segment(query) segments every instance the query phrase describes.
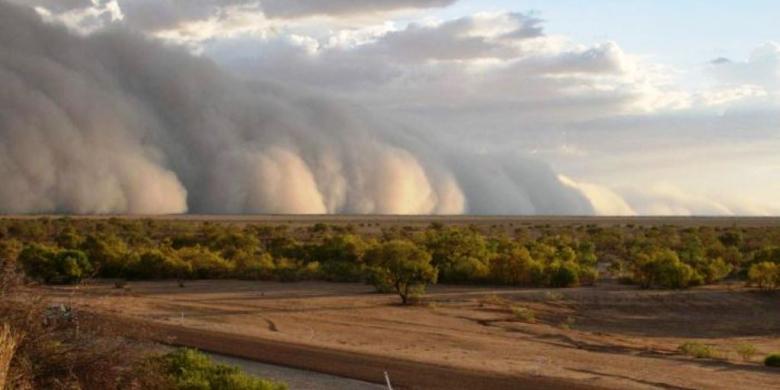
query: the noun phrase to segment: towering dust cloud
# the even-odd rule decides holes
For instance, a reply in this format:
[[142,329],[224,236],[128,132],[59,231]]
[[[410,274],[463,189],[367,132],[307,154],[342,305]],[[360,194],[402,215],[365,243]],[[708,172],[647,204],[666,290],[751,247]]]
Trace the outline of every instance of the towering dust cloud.
[[44,23],[34,11],[0,2],[0,213],[58,212],[79,213],[356,213],[417,214],[498,213],[592,214],[592,205],[578,190],[563,185],[549,168],[538,162],[511,156],[486,156],[443,150],[443,144],[371,111],[285,86],[280,80],[248,83],[227,73],[212,62],[163,45],[132,31],[116,29],[85,36],[72,35],[63,27]]

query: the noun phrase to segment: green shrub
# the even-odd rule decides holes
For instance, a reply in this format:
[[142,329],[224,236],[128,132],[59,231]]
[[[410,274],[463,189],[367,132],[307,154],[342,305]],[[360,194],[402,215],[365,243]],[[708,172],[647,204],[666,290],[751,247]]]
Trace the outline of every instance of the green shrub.
[[173,278],[180,279],[184,279],[189,278],[192,274],[192,265],[184,261],[168,251],[164,252],[158,249],[147,249],[131,257],[128,267],[128,277],[134,279],[169,279]]
[[634,272],[634,280],[645,288],[657,287],[678,289],[687,287],[696,284],[698,277],[692,267],[680,261],[677,253],[668,249],[654,252],[644,259],[639,260]]
[[320,264],[320,274],[326,281],[341,282],[358,282],[363,280],[364,276],[364,271],[361,265],[353,262],[330,260],[331,261],[326,261]]
[[533,260],[526,248],[521,248],[508,253],[502,254],[493,259],[490,265],[490,276],[491,280],[499,284],[512,285],[528,285],[532,283],[532,278],[531,271]]
[[215,363],[207,356],[195,350],[186,348],[177,350],[160,357],[153,358],[157,364],[161,365],[164,373],[168,375],[176,389],[187,390],[286,390],[286,385],[248,375],[236,367]]
[[247,254],[236,257],[235,262],[234,273],[239,279],[258,280],[268,280],[273,278],[274,272],[276,267],[271,255],[267,253],[264,253],[260,255],[255,255]]
[[703,268],[704,280],[707,283],[714,283],[718,281],[722,280],[729,276],[733,269],[731,265],[727,263],[721,258],[718,258],[707,263]]
[[274,275],[277,280],[283,282],[296,282],[302,280],[300,272],[299,273],[300,266],[296,260],[285,258],[280,258],[275,261],[275,266]]
[[225,260],[217,253],[207,248],[197,245],[193,247],[185,247],[180,249],[175,252],[175,256],[182,262],[188,264],[191,268],[193,276],[197,278],[206,279],[224,278],[232,274],[233,270],[233,264]]
[[688,356],[691,356],[698,359],[706,359],[714,357],[714,351],[712,347],[708,345],[697,342],[686,342],[678,347],[678,351]]
[[529,308],[524,307],[520,306],[512,306],[512,312],[517,319],[525,322],[532,323],[536,322],[535,312]]
[[38,244],[32,244],[21,251],[18,260],[29,277],[48,283],[64,283],[66,284],[77,283],[83,278],[88,276],[93,272],[93,268],[84,252],[77,250],[62,250]]
[[126,243],[121,239],[114,235],[107,235],[105,236],[88,236],[82,245],[82,249],[84,250],[93,266],[97,269],[102,277],[114,278],[127,277],[128,266],[132,259],[130,257],[132,255]]
[[422,238],[422,243],[431,257],[431,263],[439,272],[441,281],[453,283],[481,281],[487,278],[490,272],[489,262],[491,255],[487,240],[484,235],[472,228],[447,226],[449,227],[432,228],[425,231]]
[[764,360],[764,362],[765,366],[772,367],[780,367],[780,353],[775,353],[768,355]]
[[318,261],[314,261],[305,264],[304,266],[300,267],[298,274],[302,280],[312,280],[320,278],[322,272],[321,269],[321,265]]
[[274,275],[277,280],[283,282],[294,282],[319,278],[321,272],[319,262],[314,262],[304,263],[303,261],[287,258],[280,258],[275,261],[275,266]]
[[598,271],[595,267],[591,266],[579,266],[579,284],[586,286],[593,286],[598,279],[599,275]]
[[570,287],[579,284],[579,266],[572,261],[566,261],[564,262],[556,262],[550,265],[547,270],[549,276],[550,286],[555,287]]
[[736,347],[736,352],[740,355],[743,360],[747,362],[751,361],[753,357],[757,354],[757,350],[755,346],[751,344],[743,344]]
[[447,280],[454,282],[467,282],[471,283],[480,282],[484,282],[487,278],[490,272],[490,268],[482,259],[473,257],[460,257],[457,261],[451,264],[449,268],[446,269]]
[[774,290],[780,287],[780,267],[777,263],[769,262],[768,261],[755,264],[751,266],[748,272],[748,278],[749,282],[756,285],[763,290]]
[[18,261],[24,271],[29,277],[40,281],[47,282],[56,276],[56,271],[53,265],[53,260],[56,255],[56,249],[39,244],[32,244],[23,249],[18,256]]

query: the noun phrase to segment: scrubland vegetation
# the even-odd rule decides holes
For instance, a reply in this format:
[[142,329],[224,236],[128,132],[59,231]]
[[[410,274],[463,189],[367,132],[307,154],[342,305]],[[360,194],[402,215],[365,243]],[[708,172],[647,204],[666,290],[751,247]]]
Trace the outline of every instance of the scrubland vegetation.
[[237,367],[215,363],[207,356],[193,349],[184,348],[162,355],[154,356],[143,361],[139,364],[138,369],[151,374],[141,379],[141,388],[146,388],[200,390],[287,390],[286,385],[255,377],[246,374]]
[[553,226],[544,225],[524,226],[513,230],[432,224],[426,228],[389,228],[371,235],[354,226],[318,224],[293,230],[284,225],[242,224],[156,220],[43,218],[27,220],[0,220],[0,255],[15,262],[30,277],[45,283],[75,283],[85,278],[98,277],[134,280],[173,279],[177,280],[228,278],[289,281],[314,279],[338,282],[366,282],[374,284],[379,291],[397,291],[405,302],[422,292],[426,284],[434,283],[553,287],[566,287],[595,284],[600,277],[611,277],[646,288],[681,288],[714,283],[727,278],[740,279],[767,291],[780,287],[780,228],[688,228],[669,226],[627,226],[604,227],[592,225]]
[[[728,365],[764,370],[738,373],[761,383],[763,372],[774,373],[777,365],[776,317],[776,294],[762,293],[780,287],[780,227],[701,227],[636,225],[536,224],[414,225],[284,224],[253,222],[142,219],[40,218],[36,219],[0,219],[0,380],[6,388],[239,389],[283,389],[284,385],[244,375],[240,370],[213,363],[193,350],[161,350],[154,344],[135,341],[157,339],[143,336],[144,329],[126,329],[98,317],[119,311],[144,318],[174,318],[184,326],[202,323],[198,313],[208,313],[208,321],[230,317],[231,329],[251,330],[264,337],[298,337],[296,330],[315,328],[325,336],[311,342],[318,347],[342,347],[343,334],[363,340],[349,347],[364,353],[385,353],[399,343],[409,347],[404,353],[445,362],[456,353],[426,346],[415,347],[431,337],[417,332],[448,320],[452,340],[468,340],[452,351],[495,342],[513,346],[520,342],[533,351],[535,340],[560,335],[571,342],[587,365],[613,366],[607,354],[588,354],[588,348],[629,352],[619,358],[642,359],[631,352],[650,343],[643,335],[650,334],[656,349],[690,365]],[[396,298],[362,294],[374,290],[398,294],[404,304],[417,302],[428,284],[562,288],[598,284],[610,278],[600,287],[572,291],[444,287],[427,296],[424,305],[412,308],[387,305]],[[66,294],[79,297],[73,308],[53,307],[35,295],[61,298]],[[236,303],[204,296],[216,284],[225,292],[238,285]],[[325,283],[287,284],[246,282],[255,280],[289,282],[307,280],[368,283],[374,287]],[[680,289],[726,281],[729,285],[680,293],[651,290]],[[311,298],[307,290],[313,288],[340,290],[339,296]],[[375,322],[386,323],[393,340],[377,337]],[[232,314],[248,306],[258,309],[241,320]],[[613,370],[623,376],[636,371],[628,363]],[[502,348],[468,360],[476,366]],[[410,327],[392,319],[409,312]],[[126,283],[135,280],[170,280],[178,283]],[[342,311],[344,297],[361,302]],[[241,279],[245,281],[194,282],[199,279]],[[370,326],[356,326],[353,319],[366,317]],[[271,298],[256,298],[269,289],[279,292]],[[77,285],[37,288],[34,283]],[[563,358],[572,351],[545,350]],[[94,277],[112,280],[78,285]],[[656,362],[662,374],[672,367]],[[5,290],[32,283],[8,295]],[[501,359],[518,359],[513,351]],[[164,306],[157,300],[170,293]]]
[[[213,363],[205,356],[193,350],[182,349],[163,354],[151,341],[151,335],[143,328],[126,329],[122,324],[101,318],[93,313],[85,312],[60,304],[50,304],[40,295],[28,292],[14,299],[12,295],[23,279],[16,272],[11,255],[19,250],[19,246],[4,242],[0,259],[0,375],[0,389],[161,389],[284,390],[286,385],[247,375],[237,368]],[[83,251],[67,250],[31,244],[20,251],[31,258],[51,260],[52,264],[34,263],[27,271],[41,272],[41,277],[47,281],[74,282],[93,270]]]

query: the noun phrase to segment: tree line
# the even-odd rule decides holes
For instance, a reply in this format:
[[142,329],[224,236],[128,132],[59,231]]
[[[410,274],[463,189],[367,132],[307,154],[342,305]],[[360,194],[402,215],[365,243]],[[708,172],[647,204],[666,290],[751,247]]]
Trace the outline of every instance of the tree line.
[[776,289],[780,283],[780,228],[642,226],[626,225],[605,227],[593,225],[464,226],[444,225],[389,227],[379,230],[357,225],[335,225],[317,224],[295,228],[285,225],[180,221],[169,220],[40,218],[42,219],[0,219],[0,256],[13,262],[30,277],[46,283],[75,283],[84,278],[98,277],[137,280],[162,279],[209,279],[230,278],[279,281],[320,280],[339,282],[367,282],[384,291],[395,290],[405,300],[418,294],[425,285],[434,282],[547,287],[567,287],[593,284],[601,277],[612,277],[647,288],[682,288],[713,283],[729,278],[742,279],[765,289]]

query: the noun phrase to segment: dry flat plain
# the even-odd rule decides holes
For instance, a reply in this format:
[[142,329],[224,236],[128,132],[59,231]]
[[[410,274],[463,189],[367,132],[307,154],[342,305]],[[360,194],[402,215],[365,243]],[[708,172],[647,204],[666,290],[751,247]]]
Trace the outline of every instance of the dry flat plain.
[[189,214],[154,215],[71,215],[41,214],[39,215],[7,215],[3,218],[23,220],[46,218],[54,219],[64,217],[72,219],[118,219],[201,222],[206,221],[218,223],[243,224],[266,224],[275,226],[286,225],[293,227],[308,227],[318,223],[333,225],[352,225],[362,232],[394,227],[426,227],[433,223],[440,223],[450,225],[473,225],[478,227],[493,226],[513,229],[517,227],[542,225],[561,226],[595,225],[602,226],[618,226],[622,225],[653,226],[670,225],[684,227],[697,227],[701,226],[718,227],[780,227],[780,217],[663,216],[454,216],[444,215],[440,216],[360,215],[289,215],[285,214],[275,215]]
[[[758,293],[735,284],[678,291],[643,290],[605,282],[596,287],[569,289],[525,289],[434,286],[421,306],[399,307],[397,296],[376,294],[369,285],[313,282],[288,283],[229,281],[193,281],[180,288],[176,282],[132,282],[123,290],[107,282],[78,287],[46,287],[49,297],[112,316],[133,326],[148,322],[168,341],[224,354],[375,382],[383,382],[382,371],[388,371],[397,388],[444,389],[462,388],[477,389],[545,388],[556,389],[597,388],[630,389],[767,389],[780,388],[780,371],[762,366],[759,360],[768,353],[780,350],[780,296]],[[676,351],[684,342],[697,342],[711,346],[712,359],[695,359]],[[744,361],[735,350],[748,343],[759,351],[751,361]]]

